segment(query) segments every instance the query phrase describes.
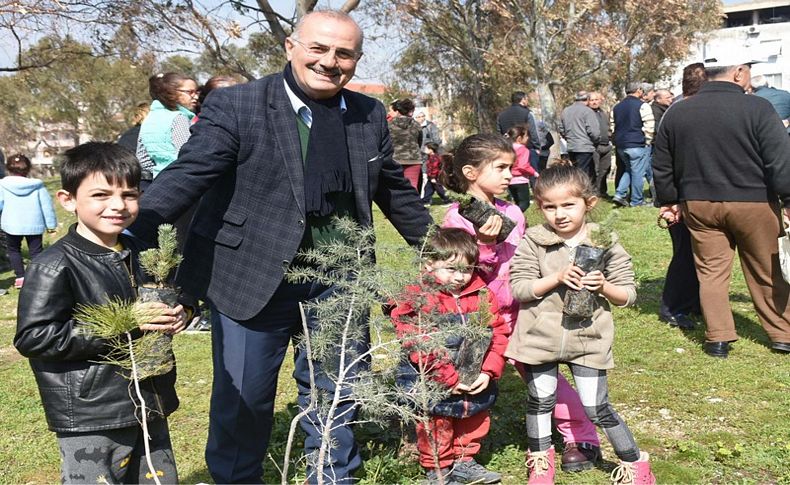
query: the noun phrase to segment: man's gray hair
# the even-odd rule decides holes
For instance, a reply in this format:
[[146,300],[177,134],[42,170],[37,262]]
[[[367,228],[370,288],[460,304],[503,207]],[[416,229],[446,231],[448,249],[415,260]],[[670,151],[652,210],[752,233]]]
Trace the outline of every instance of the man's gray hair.
[[739,67],[739,65],[734,65],[730,66],[723,66],[705,67],[707,79],[712,80],[726,76],[729,72],[733,71]]
[[632,94],[637,92],[638,90],[643,89],[643,83],[639,81],[631,81],[633,82],[629,82],[626,86],[626,94]]
[[667,96],[672,97],[672,93],[669,89],[661,88],[660,89],[656,89],[655,93],[656,97],[660,97]]
[[767,78],[763,75],[756,75],[751,78],[751,84],[753,88],[760,88],[769,87]]
[[654,90],[654,85],[650,83],[644,82],[642,83],[641,83],[643,91],[646,92],[650,92],[648,91]]
[[577,101],[586,101],[590,98],[588,92],[584,91],[580,91],[575,94],[574,100]]
[[295,25],[290,36],[291,38],[299,40],[301,29],[308,18],[319,15],[341,21],[346,21],[354,24],[358,29],[360,34],[359,51],[362,51],[364,39],[364,33],[355,20],[347,13],[339,10],[329,9],[316,9],[302,16]]

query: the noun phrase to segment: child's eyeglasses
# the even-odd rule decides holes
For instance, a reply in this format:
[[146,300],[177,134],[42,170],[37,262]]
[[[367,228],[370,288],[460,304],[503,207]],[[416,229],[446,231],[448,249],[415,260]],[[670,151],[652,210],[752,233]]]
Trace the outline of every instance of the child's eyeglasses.
[[194,89],[177,89],[178,92],[186,94],[190,96],[197,96],[199,93],[199,91]]

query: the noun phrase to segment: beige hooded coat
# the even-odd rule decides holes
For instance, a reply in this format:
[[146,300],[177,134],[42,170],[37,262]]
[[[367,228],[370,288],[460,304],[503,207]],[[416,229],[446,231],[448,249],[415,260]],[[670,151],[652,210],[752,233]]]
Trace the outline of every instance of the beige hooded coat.
[[[520,362],[534,365],[555,362],[568,362],[598,369],[608,369],[614,367],[612,348],[614,336],[614,325],[609,303],[603,296],[598,295],[595,300],[595,307],[592,319],[571,324],[562,322],[563,300],[567,287],[562,284],[539,298],[534,294],[533,287],[535,280],[561,270],[570,263],[572,251],[549,226],[545,224],[529,228],[521,242],[511,262],[510,281],[513,296],[520,304],[517,322],[509,343],[505,356]],[[636,289],[631,259],[620,243],[615,243],[604,256],[604,276],[609,283],[626,288],[628,293],[627,306],[635,303]],[[595,226],[588,223],[588,230]]]

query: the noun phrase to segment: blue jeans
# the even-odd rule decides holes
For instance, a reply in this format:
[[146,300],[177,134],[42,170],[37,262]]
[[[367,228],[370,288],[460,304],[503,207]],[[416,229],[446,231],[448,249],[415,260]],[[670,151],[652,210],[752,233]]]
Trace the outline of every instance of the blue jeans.
[[620,180],[616,190],[615,197],[622,200],[626,199],[629,187],[630,185],[631,193],[631,206],[636,206],[640,205],[644,202],[643,195],[644,179],[649,176],[652,178],[652,172],[650,164],[651,158],[651,151],[650,147],[635,147],[633,148],[617,149],[618,155],[624,166],[624,173]]
[[[327,298],[333,290],[317,283],[293,284],[283,282],[261,312],[250,320],[237,321],[221,313],[212,304],[212,348],[214,376],[209,417],[209,434],[206,450],[206,461],[212,477],[216,483],[262,483],[263,463],[267,451],[272,427],[278,374],[290,342],[303,333],[298,304],[303,301]],[[350,424],[356,419],[357,411],[352,399],[342,400],[335,413],[336,419],[332,433],[333,447],[328,458],[331,464],[325,467],[325,483],[350,483],[352,471],[362,464]],[[297,346],[295,352],[294,378],[297,384],[299,407],[304,408],[310,401],[310,375],[305,353]],[[315,456],[321,441],[321,430],[314,424],[319,422],[315,414],[311,413],[299,422],[307,435],[305,441],[305,456]],[[334,382],[326,377],[316,361],[316,387],[330,395],[334,393]],[[315,472],[308,459],[307,483],[316,483]],[[310,311],[307,315],[310,332],[319,325],[315,316]],[[368,339],[354,343],[362,350],[368,347]]]

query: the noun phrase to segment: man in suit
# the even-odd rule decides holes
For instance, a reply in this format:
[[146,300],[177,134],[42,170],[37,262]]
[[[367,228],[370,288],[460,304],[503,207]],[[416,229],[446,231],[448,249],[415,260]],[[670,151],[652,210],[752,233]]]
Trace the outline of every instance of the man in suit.
[[[141,201],[141,216],[132,231],[150,239],[159,223],[176,220],[189,206],[201,200],[190,231],[178,280],[184,291],[211,302],[214,376],[206,459],[211,475],[217,483],[261,483],[262,465],[270,439],[278,372],[291,339],[301,333],[300,302],[326,297],[333,290],[317,282],[298,284],[286,282],[283,277],[299,252],[338,235],[332,215],[352,217],[363,226],[371,226],[373,201],[409,243],[418,244],[432,219],[394,160],[384,106],[371,98],[343,89],[352,78],[362,51],[363,35],[358,25],[344,12],[324,11],[304,15],[285,44],[289,63],[283,72],[260,80],[215,91],[208,96],[188,142],[183,146],[178,160],[161,173]],[[357,414],[352,400],[341,402],[326,481],[348,483],[361,461],[350,425]],[[294,374],[302,407],[309,402],[310,383],[307,359],[301,350],[296,350]],[[315,453],[320,443],[319,432],[307,417],[301,424],[306,433],[305,453]],[[318,385],[331,393],[335,391],[330,380],[318,378]],[[308,466],[308,482],[316,482],[315,470]],[[317,320],[310,313],[307,326],[314,328]]]

